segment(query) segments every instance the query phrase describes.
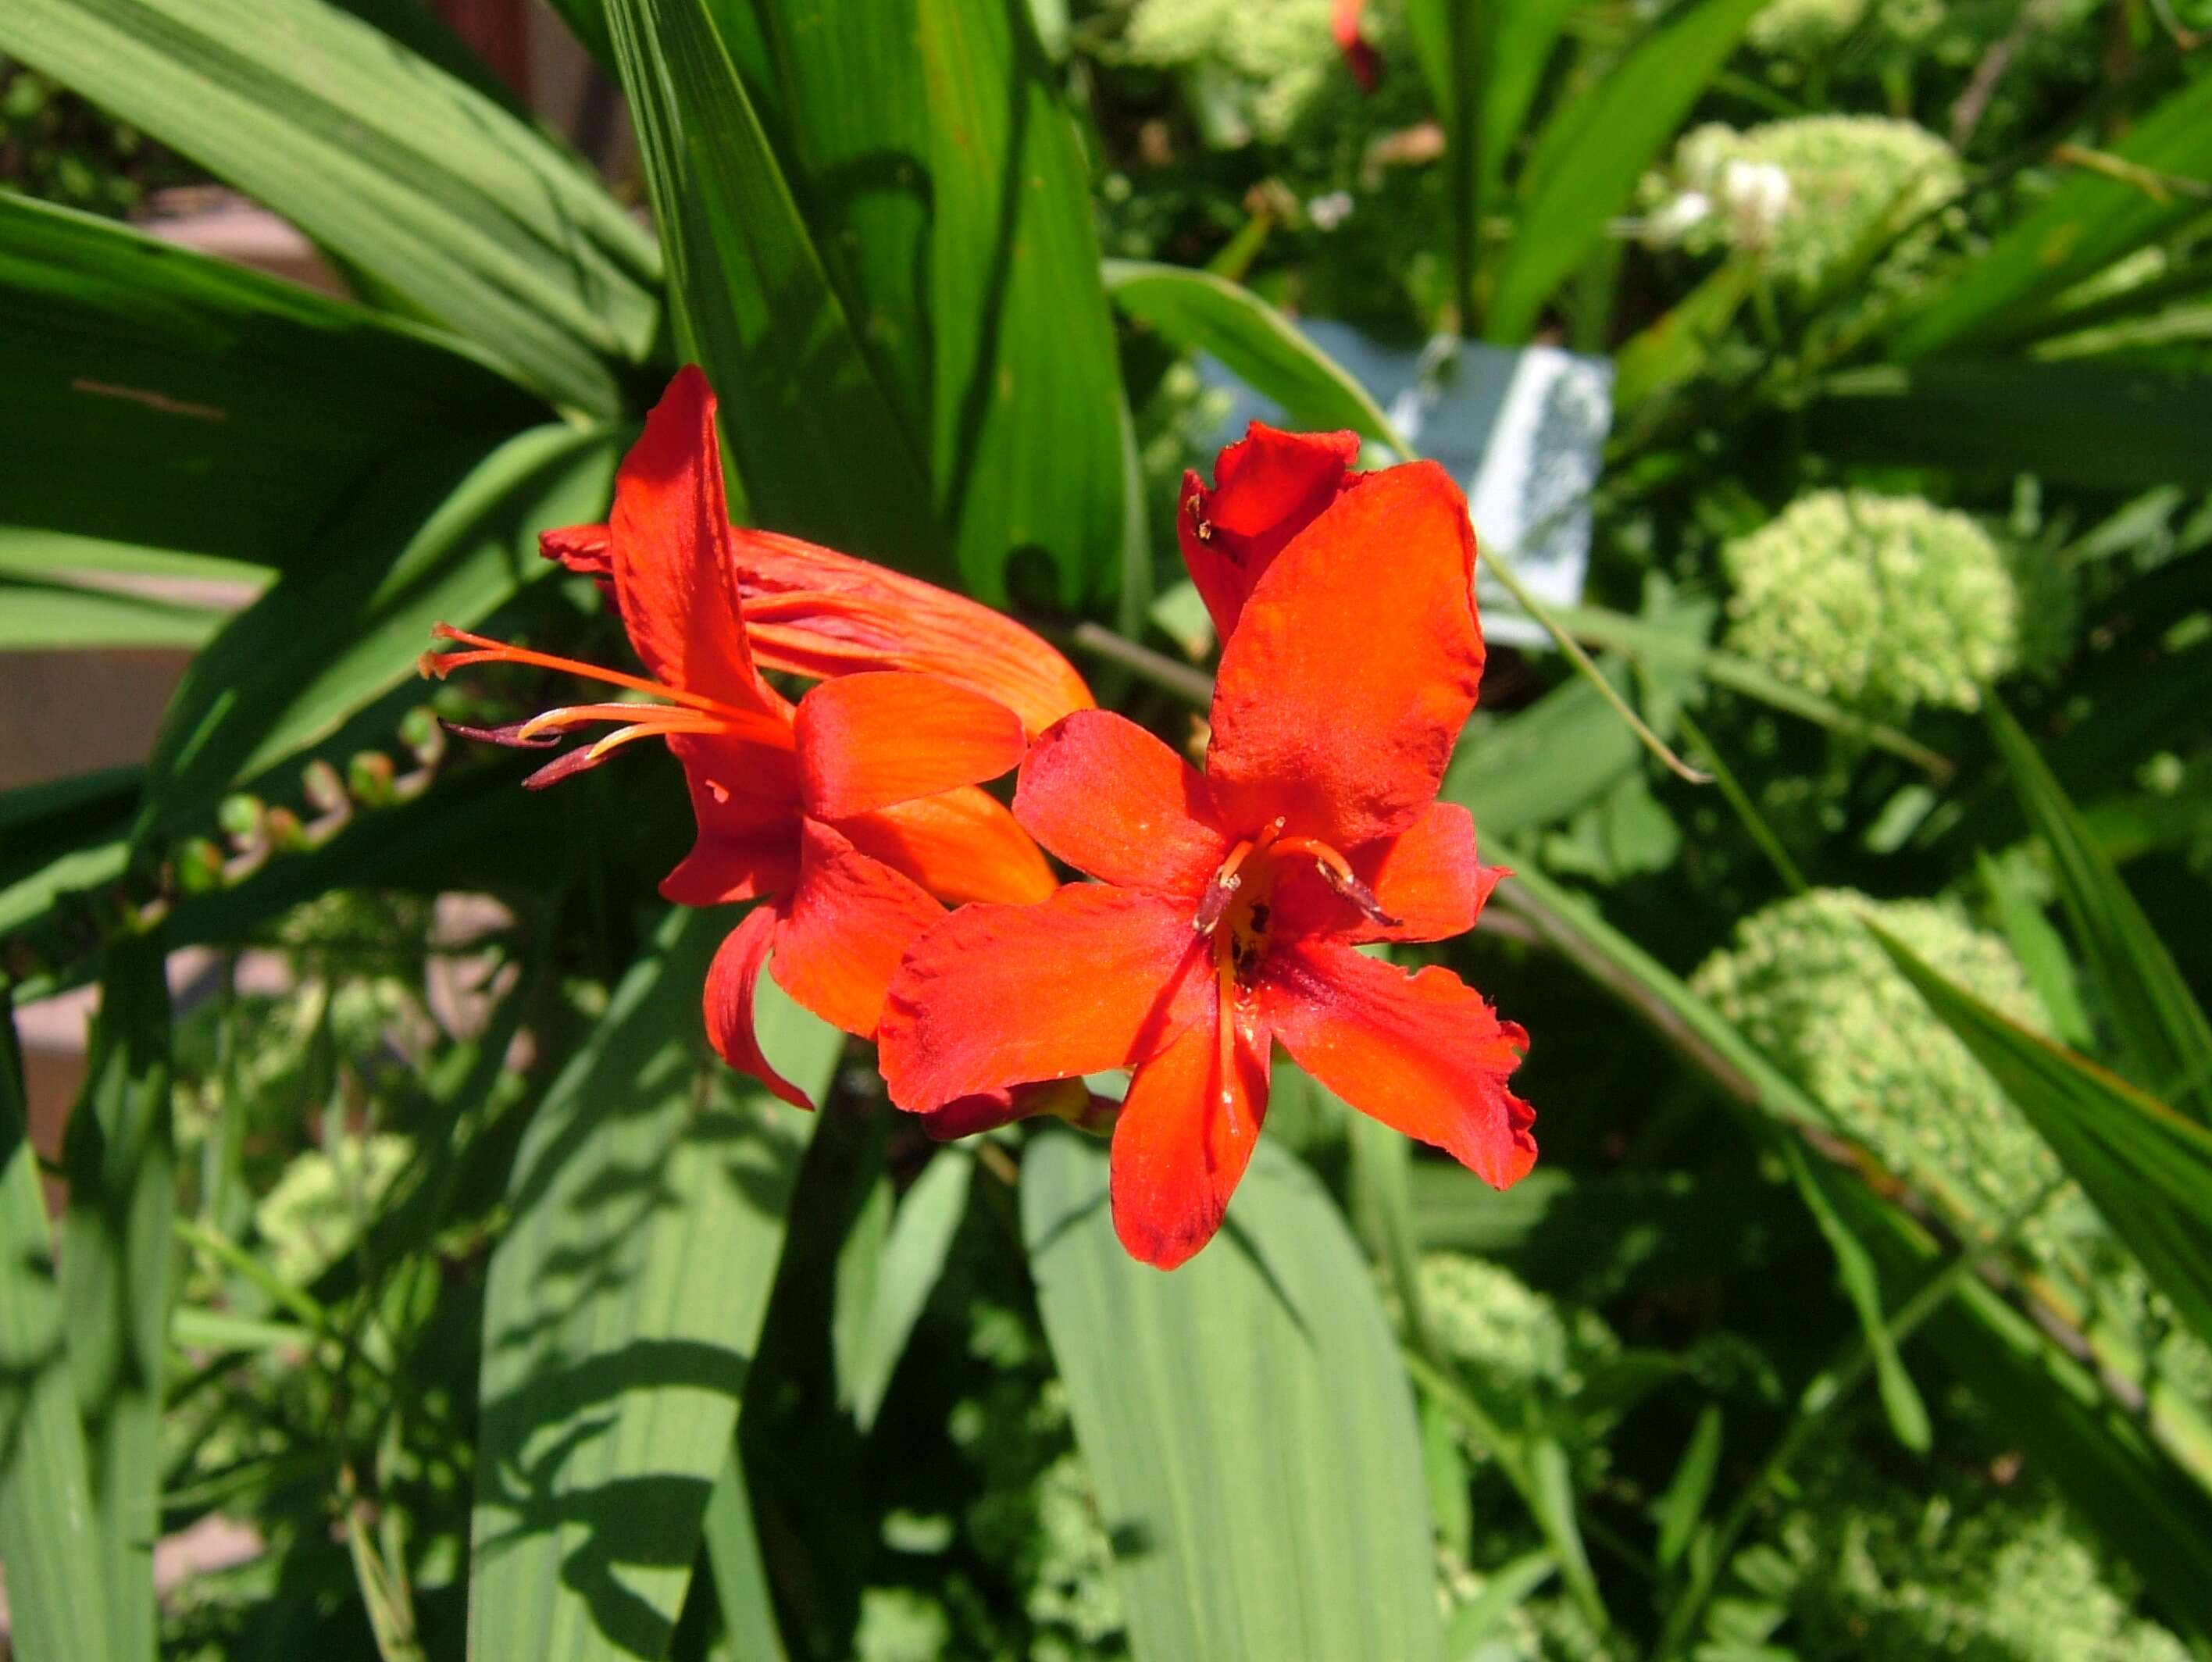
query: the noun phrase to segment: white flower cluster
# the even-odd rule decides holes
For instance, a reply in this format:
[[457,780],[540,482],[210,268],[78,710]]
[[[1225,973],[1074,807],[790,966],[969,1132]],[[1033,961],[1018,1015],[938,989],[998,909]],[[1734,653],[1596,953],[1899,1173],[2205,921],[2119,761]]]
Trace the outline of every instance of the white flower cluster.
[[1331,26],[1334,0],[1267,0],[1255,6],[1246,0],[1140,0],[1130,15],[1122,44],[1131,61],[1162,68],[1210,70],[1255,85],[1251,110],[1253,131],[1271,142],[1283,137],[1334,74],[1343,73]]

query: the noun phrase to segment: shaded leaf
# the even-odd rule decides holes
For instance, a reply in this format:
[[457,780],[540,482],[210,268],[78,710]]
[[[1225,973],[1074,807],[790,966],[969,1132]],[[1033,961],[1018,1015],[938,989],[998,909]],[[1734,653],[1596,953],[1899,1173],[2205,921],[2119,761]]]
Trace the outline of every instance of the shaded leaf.
[[175,605],[129,592],[62,584],[0,580],[0,651],[131,647],[194,648],[222,626],[222,614],[199,608]]
[[[869,1295],[859,1313],[850,1350],[838,1351],[840,1394],[863,1433],[872,1426],[915,1325],[944,1271],[947,1255],[965,1210],[975,1158],[965,1146],[939,1148],[903,1198],[877,1246],[879,1259],[868,1282]],[[841,1317],[844,1280],[840,1273]]]
[[921,442],[863,347],[724,38],[719,15],[699,0],[612,0],[607,13],[668,263],[679,355],[703,366],[721,401],[722,426],[754,522],[928,576],[949,574]]
[[0,1561],[6,1568],[14,1653],[22,1662],[106,1662],[123,1654],[111,1646],[101,1530],[93,1510],[84,1441],[66,1347],[63,1312],[35,1153],[26,1134],[21,1066],[11,1007],[0,1000]]
[[[501,379],[457,341],[92,217],[0,191],[0,375],[9,392],[0,403],[0,448],[38,462],[0,471],[0,567],[40,576],[74,567],[187,575],[228,575],[297,558],[341,494],[391,451],[445,434],[495,435],[544,419],[544,405]],[[218,559],[180,563],[154,550],[179,550]]]
[[2031,741],[2002,705],[1991,699],[1987,719],[2023,810],[2051,854],[2062,905],[2092,986],[2117,1032],[2129,1076],[2139,1086],[2205,1120],[2212,1119],[2212,1026],[2171,955]]
[[[659,1658],[666,1647],[697,1556],[711,1488],[729,1461],[740,1403],[781,1247],[786,1206],[813,1121],[721,1066],[706,1049],[698,998],[708,964],[731,924],[727,913],[678,911],[658,931],[653,950],[623,980],[591,1041],[555,1083],[519,1149],[507,1197],[513,1223],[494,1253],[486,1295],[469,1653],[484,1659]],[[838,1035],[763,987],[763,1040],[793,1082],[818,1091],[836,1059]]]
[[319,561],[287,573],[208,645],[179,688],[149,764],[140,833],[170,830],[206,811],[230,787],[334,731],[346,718],[411,677],[436,621],[469,628],[549,568],[536,550],[539,530],[599,517],[610,496],[617,444],[611,433],[548,425],[493,446],[459,443],[408,454],[380,471],[351,512],[322,539]]
[[1027,1144],[1021,1186],[1024,1222],[1048,1337],[1067,1386],[1078,1441],[1097,1482],[1139,1662],[1238,1657],[1435,1659],[1440,1651],[1419,1447],[1411,1395],[1364,1264],[1328,1197],[1295,1159],[1261,1142],[1219,1237],[1204,1254],[1169,1275],[1131,1261],[1115,1240],[1107,1210],[1105,1150],[1073,1133],[1045,1132]]
[[0,15],[0,48],[132,123],[283,215],[418,313],[468,338],[526,385],[594,414],[611,416],[622,408],[623,367],[644,358],[659,326],[659,267],[650,240],[582,166],[508,109],[336,7],[270,0],[14,0]]

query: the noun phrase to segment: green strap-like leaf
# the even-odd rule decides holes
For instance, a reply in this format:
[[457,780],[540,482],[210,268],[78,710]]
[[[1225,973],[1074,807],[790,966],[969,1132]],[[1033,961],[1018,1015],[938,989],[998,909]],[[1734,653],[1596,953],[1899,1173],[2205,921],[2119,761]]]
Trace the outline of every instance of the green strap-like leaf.
[[287,218],[416,312],[467,338],[527,386],[591,413],[611,416],[623,407],[623,367],[644,358],[659,329],[659,268],[650,240],[580,165],[509,110],[335,6],[284,0],[12,0],[0,13],[0,50],[46,73],[189,156]]
[[2158,934],[2028,737],[2008,712],[1992,698],[1988,719],[2022,807],[2051,854],[2062,905],[2089,978],[2120,1040],[2126,1072],[2139,1087],[2205,1120],[2212,1120],[2212,1024]]
[[1877,926],[1875,935],[1939,1018],[1954,1031],[2039,1131],[2191,1327],[2212,1344],[2212,1132],[2071,1052],[2020,1027],[1952,984]]
[[174,699],[149,765],[141,833],[170,831],[205,814],[231,786],[334,732],[347,718],[413,676],[434,622],[471,628],[549,567],[535,547],[539,530],[603,515],[611,491],[618,441],[610,432],[547,425],[488,448],[480,440],[402,456],[363,488],[357,509],[319,540],[318,560],[287,574],[222,631],[194,663]]
[[[872,1272],[863,1278],[866,1297],[853,1314],[851,1339],[836,1349],[840,1391],[862,1432],[871,1429],[915,1324],[944,1270],[951,1244],[966,1207],[975,1158],[968,1149],[956,1146],[939,1149],[899,1204],[887,1228],[871,1240],[876,1259]],[[840,1262],[838,1317],[843,1320],[847,1277]]]
[[546,409],[451,337],[171,245],[117,224],[0,191],[0,449],[19,461],[0,471],[0,567],[36,576],[76,567],[220,577],[285,563],[310,547],[309,532],[373,464],[401,445],[421,445],[445,434],[492,435],[545,420]]
[[206,640],[222,624],[222,614],[196,607],[174,605],[131,592],[57,583],[21,582],[0,579],[0,651],[135,647],[194,648]]
[[1498,263],[1482,332],[1490,340],[1510,343],[1525,340],[1547,300],[1597,246],[1612,219],[1730,52],[1749,19],[1765,0],[1694,0],[1632,52],[1603,82],[1554,112],[1539,136],[1519,186],[1520,208],[1511,240]]
[[1320,429],[1348,428],[1402,452],[1406,446],[1379,406],[1354,379],[1301,336],[1284,316],[1242,286],[1207,272],[1141,261],[1109,260],[1104,266],[1107,287],[1116,306],[1180,348],[1208,352],[1256,391],[1283,406],[1293,426]]
[[152,1659],[158,1641],[151,1554],[160,1530],[161,1412],[173,1259],[173,1153],[171,1120],[169,1014],[162,943],[158,936],[121,939],[107,949],[85,1089],[71,1117],[63,1159],[70,1189],[64,1238],[63,1292],[70,1314],[70,1360],[84,1421],[112,1643],[118,1658]]
[[1021,1187],[1024,1226],[1047,1334],[1069,1393],[1074,1426],[1114,1549],[1137,1662],[1209,1662],[1225,1658],[1328,1658],[1333,1662],[1433,1662],[1441,1648],[1419,1437],[1409,1386],[1366,1265],[1331,1200],[1296,1159],[1263,1140],[1239,1189],[1223,1233],[1199,1258],[1169,1275],[1130,1260],[1115,1236],[1108,1211],[1105,1149],[1070,1132],[1050,1131],[1027,1145]]
[[22,1662],[109,1662],[124,1655],[112,1646],[101,1532],[92,1505],[84,1442],[36,1156],[27,1135],[20,1056],[9,1001],[0,996],[0,1564],[6,1571],[14,1653]]
[[[2143,116],[2111,149],[2113,159],[2141,173],[2132,179],[2086,165],[2074,168],[2057,189],[2011,223],[1990,246],[1959,258],[1948,282],[1931,284],[1923,299],[1893,332],[1891,351],[1903,360],[2002,338],[2014,325],[2033,319],[2038,305],[2203,212],[2200,190],[2148,187],[2160,175],[2212,185],[2212,77],[2199,76]],[[2032,424],[2016,417],[2005,424],[2009,431],[2024,431]]]
[[704,0],[612,0],[607,13],[667,258],[680,355],[703,366],[721,401],[722,429],[755,522],[927,576],[949,575],[921,443],[864,349],[720,27]]
[[955,537],[958,571],[971,591],[995,603],[1006,597],[1005,567],[1018,549],[1042,549],[1055,567],[1060,599],[1071,606],[1115,585],[1124,536],[1120,376],[1110,312],[1104,297],[1084,150],[1021,0],[918,0],[921,55],[932,130],[933,469],[941,508]]
[[[725,1466],[783,1240],[785,1209],[813,1121],[722,1066],[706,1048],[699,998],[707,967],[732,921],[727,912],[675,911],[659,931],[652,952],[622,981],[592,1041],[553,1085],[519,1149],[507,1197],[513,1222],[494,1254],[486,1295],[469,1654],[489,1662],[659,1658],[665,1653],[699,1551],[710,1489]],[[839,1036],[763,986],[764,1047],[795,1083],[818,1092],[834,1065]]]

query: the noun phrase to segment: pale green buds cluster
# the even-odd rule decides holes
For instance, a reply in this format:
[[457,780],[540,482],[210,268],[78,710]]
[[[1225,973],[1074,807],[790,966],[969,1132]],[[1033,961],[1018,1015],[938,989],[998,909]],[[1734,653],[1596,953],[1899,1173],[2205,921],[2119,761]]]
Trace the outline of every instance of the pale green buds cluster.
[[[1644,181],[1646,240],[1683,247],[1693,253],[1730,252],[1752,256],[1773,279],[1808,294],[1831,276],[1848,275],[1849,263],[1887,227],[1900,231],[1960,194],[1964,175],[1957,156],[1941,138],[1911,122],[1867,116],[1814,116],[1767,124],[1741,130],[1717,123],[1698,126],[1680,139],[1666,176]],[[1887,256],[1881,270],[1893,272],[1923,258],[1933,240],[1925,226]]]
[[1255,6],[1247,0],[1139,0],[1128,21],[1121,45],[1132,61],[1159,67],[1210,71],[1248,84],[1252,130],[1263,140],[1280,140],[1334,76],[1344,74],[1331,27],[1333,0],[1268,0]]
[[1978,707],[1981,686],[2021,666],[2027,605],[2005,553],[1972,519],[1916,498],[1892,498],[1862,491],[1823,490],[1802,497],[1761,529],[1724,546],[1722,561],[1731,586],[1726,646],[1792,685],[1875,713],[1902,715],[1923,705],[1967,710]]
[[1741,921],[1731,944],[1710,956],[1692,978],[1694,988],[1829,1111],[1838,1129],[1866,1146],[1881,1164],[1990,1227],[2011,1218],[2061,1175],[2056,1158],[1894,965],[1864,924],[1875,922],[1939,973],[2012,1019],[2040,1029],[2047,1023],[2016,960],[2002,938],[1976,927],[1955,907],[1922,900],[1877,901],[1850,890],[1821,889],[1778,902]]

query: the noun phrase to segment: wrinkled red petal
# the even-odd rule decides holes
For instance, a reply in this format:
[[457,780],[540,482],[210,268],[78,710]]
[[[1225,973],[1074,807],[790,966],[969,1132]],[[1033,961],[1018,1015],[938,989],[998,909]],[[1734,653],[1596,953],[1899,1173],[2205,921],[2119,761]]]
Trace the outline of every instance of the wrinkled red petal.
[[717,950],[705,980],[703,1000],[706,1029],[712,1046],[729,1066],[760,1081],[776,1096],[795,1107],[811,1110],[813,1106],[804,1093],[770,1067],[759,1046],[756,1030],[755,998],[760,973],[778,922],[775,908],[763,904],[747,913]]
[[1504,871],[1479,863],[1473,816],[1459,804],[1437,803],[1399,836],[1368,844],[1349,858],[1354,876],[1366,885],[1382,911],[1398,921],[1394,925],[1377,924],[1330,887],[1308,864],[1293,862],[1275,889],[1273,927],[1284,938],[1322,935],[1354,942],[1443,940],[1474,929],[1483,905]]
[[1222,1080],[1218,1045],[1211,1013],[1136,1070],[1115,1128],[1110,1163],[1111,1214],[1117,1234],[1131,1256],[1162,1270],[1173,1269],[1193,1256],[1215,1235],[1256,1143],[1267,1103],[1269,1040],[1264,1031],[1238,1032],[1229,1081]]
[[761,664],[818,678],[869,670],[904,670],[931,673],[988,695],[1016,712],[1032,737],[1066,713],[1094,704],[1087,685],[1066,659],[1035,634],[1001,612],[950,591],[837,552],[774,533],[740,529],[733,533],[733,551],[746,623]]
[[836,829],[810,820],[804,828],[799,878],[776,932],[769,971],[795,1002],[848,1033],[870,1038],[876,1031],[886,987],[906,949],[918,935],[944,915],[944,909],[907,877],[862,853]]
[[1513,1095],[1507,1083],[1527,1046],[1527,1034],[1516,1024],[1499,1022],[1488,1003],[1446,969],[1431,966],[1413,974],[1332,942],[1277,943],[1262,961],[1260,990],[1262,1007],[1273,1033],[1300,1065],[1351,1106],[1409,1136],[1440,1147],[1500,1190],[1528,1174],[1536,1157],[1533,1109]]
[[740,622],[712,391],[697,366],[685,366],[671,383],[617,472],[608,554],[620,615],[634,646],[655,678],[665,683],[746,709],[782,709],[784,702],[757,676]]
[[614,592],[611,535],[611,526],[601,524],[562,527],[540,532],[538,540],[541,556],[561,564],[573,573],[591,577],[611,597]]
[[1291,832],[1347,849],[1406,830],[1432,803],[1455,741],[1474,705],[1484,653],[1473,595],[1474,540],[1463,497],[1441,467],[1422,461],[1367,476],[1291,543],[1257,582],[1222,656],[1214,693],[1207,776],[1226,822],[1259,822],[1282,815]]
[[1348,471],[1359,452],[1359,439],[1352,433],[1291,434],[1254,422],[1244,439],[1225,448],[1216,461],[1216,482],[1210,490],[1194,472],[1187,473],[1178,505],[1177,527],[1185,563],[1222,640],[1228,640],[1250,591],[1283,548],[1359,476]]
[[1230,841],[1216,823],[1206,779],[1159,739],[1130,721],[1109,712],[1089,711],[1068,716],[1040,737],[1023,761],[1014,802],[1015,815],[1025,828],[1060,859],[1105,882],[1165,896],[1196,897],[1225,857]]
[[1029,904],[1048,898],[1059,885],[1045,857],[1003,804],[972,786],[899,804],[837,822],[837,826],[861,852],[896,869],[937,898],[954,906],[974,901]]
[[811,813],[834,821],[994,778],[1012,768],[1022,758],[1026,739],[1018,718],[997,701],[934,676],[890,671],[854,674],[816,686],[800,702],[793,724],[802,793]]
[[911,1112],[927,1112],[960,1097],[1021,1083],[1062,1078],[1134,1065],[1152,1054],[1210,1005],[1206,954],[1184,908],[1153,897],[1103,885],[1075,883],[1035,907],[969,906],[932,927],[912,945],[890,984],[879,1033],[880,1065],[894,1103]]

